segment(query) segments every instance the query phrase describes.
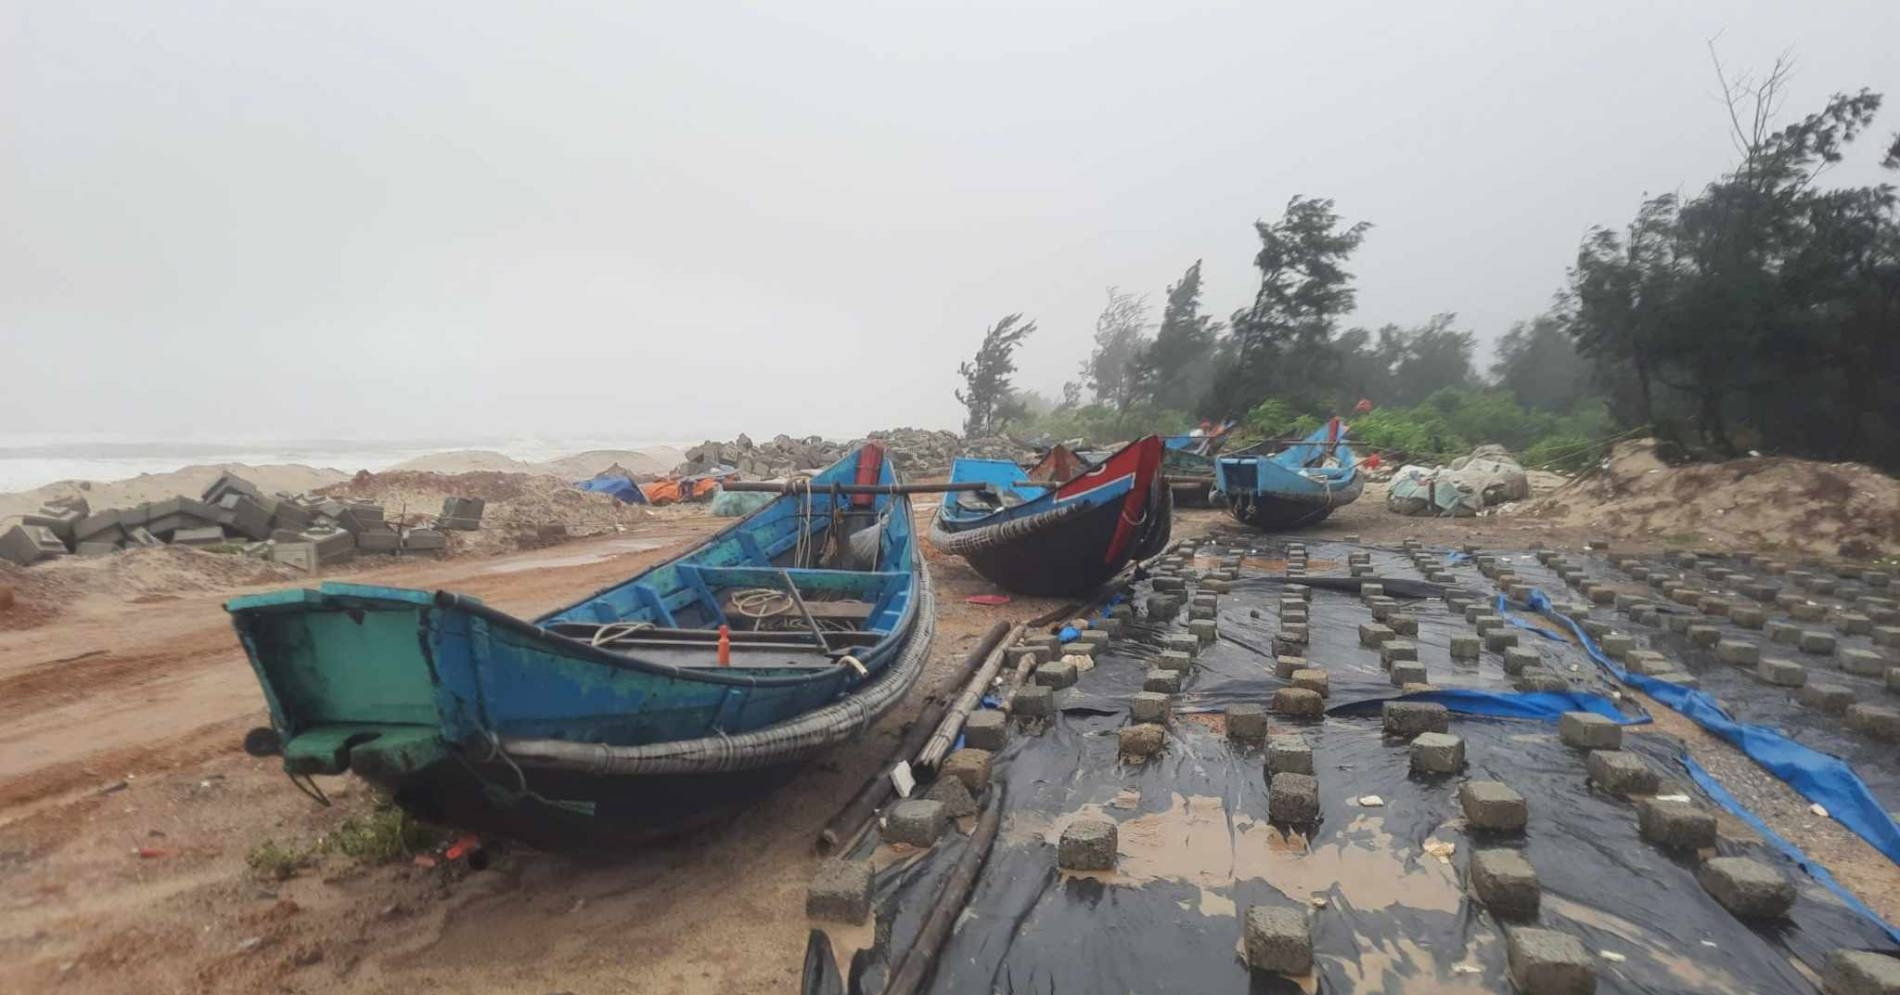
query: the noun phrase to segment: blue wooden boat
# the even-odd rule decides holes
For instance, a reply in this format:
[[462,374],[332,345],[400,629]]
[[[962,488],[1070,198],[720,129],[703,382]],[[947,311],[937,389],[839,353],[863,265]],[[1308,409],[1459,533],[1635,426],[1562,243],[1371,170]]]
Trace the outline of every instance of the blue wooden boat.
[[1093,592],[1130,562],[1160,553],[1171,531],[1172,503],[1161,471],[1163,447],[1158,437],[1150,436],[1133,442],[1095,464],[1084,463],[1068,480],[1034,480],[1037,474],[1006,460],[957,459],[952,466],[951,484],[979,482],[989,485],[983,491],[946,491],[932,527],[931,541],[939,550],[964,557],[982,576],[1015,593],[1043,596],[1079,596]]
[[848,740],[906,696],[924,667],[935,619],[930,584],[912,528],[909,502],[881,445],[869,444],[679,556],[532,621],[515,618],[464,595],[341,583],[234,599],[226,606],[268,701],[273,730],[258,751],[275,746],[292,781],[314,794],[309,775],[354,772],[381,787],[401,806],[424,820],[554,842],[670,829],[747,800],[785,776],[787,767]]
[[1241,522],[1265,530],[1293,529],[1317,523],[1337,509],[1359,498],[1364,482],[1348,440],[1347,428],[1335,417],[1300,442],[1272,454],[1234,455],[1219,457],[1216,462],[1216,488],[1231,515]]

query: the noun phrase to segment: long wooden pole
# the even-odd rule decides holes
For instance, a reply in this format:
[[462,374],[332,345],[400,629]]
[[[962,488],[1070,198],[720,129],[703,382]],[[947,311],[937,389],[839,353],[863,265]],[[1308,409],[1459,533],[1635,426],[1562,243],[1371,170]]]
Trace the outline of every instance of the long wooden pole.
[[982,667],[972,676],[959,697],[946,714],[933,735],[917,754],[913,766],[926,771],[934,770],[947,754],[954,743],[965,721],[995,677],[1005,656],[1006,650],[1018,640],[1025,627],[1020,623],[1009,628],[1007,636],[992,649]]
[[[913,722],[895,751],[885,758],[860,788],[821,829],[816,844],[819,853],[826,854],[849,848],[876,812],[896,791],[889,774],[895,763],[914,755],[934,732],[951,705],[952,699],[946,698],[927,704]],[[961,674],[977,669],[1010,630],[1008,622],[998,621],[966,656],[957,672]]]
[[894,971],[884,989],[884,995],[914,995],[929,976],[954,925],[960,918],[974,888],[978,874],[997,835],[1006,794],[1005,786],[999,782],[991,788],[991,799],[979,820],[971,838],[932,904],[914,942]]
[[950,492],[972,492],[992,489],[992,485],[983,481],[901,484],[819,484],[801,480],[797,481],[727,481],[720,484],[723,490],[734,492],[757,492],[786,494],[811,493],[819,495],[834,493],[846,495],[901,495]]

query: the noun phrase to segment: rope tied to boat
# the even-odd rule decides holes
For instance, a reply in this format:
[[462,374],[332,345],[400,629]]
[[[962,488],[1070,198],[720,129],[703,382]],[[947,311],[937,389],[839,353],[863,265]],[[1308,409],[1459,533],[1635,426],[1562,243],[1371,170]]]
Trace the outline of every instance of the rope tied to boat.
[[864,664],[853,655],[847,654],[839,658],[837,663],[842,666],[849,666],[855,671],[860,679],[868,676],[868,670]]

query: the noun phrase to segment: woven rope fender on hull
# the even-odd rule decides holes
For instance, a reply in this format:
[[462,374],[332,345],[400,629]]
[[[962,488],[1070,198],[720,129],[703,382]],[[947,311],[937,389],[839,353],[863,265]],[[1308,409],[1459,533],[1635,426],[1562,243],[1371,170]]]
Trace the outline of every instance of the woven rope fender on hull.
[[1078,504],[1070,504],[1023,518],[960,532],[951,532],[946,530],[940,517],[934,518],[930,535],[931,544],[940,551],[952,555],[965,556],[1012,543],[1091,509]]
[[501,748],[521,766],[561,769],[599,775],[641,775],[719,773],[759,768],[800,760],[834,746],[860,732],[906,696],[925,668],[935,627],[934,591],[920,553],[914,553],[917,587],[913,632],[901,655],[878,678],[853,695],[792,720],[736,736],[711,737],[630,747],[535,739],[502,739]]

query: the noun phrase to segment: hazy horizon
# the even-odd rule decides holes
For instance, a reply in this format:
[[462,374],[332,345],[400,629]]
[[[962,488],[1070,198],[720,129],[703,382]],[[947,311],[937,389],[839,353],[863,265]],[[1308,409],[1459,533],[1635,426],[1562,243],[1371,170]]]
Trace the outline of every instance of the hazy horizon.
[[[1706,43],[1714,37],[1731,72],[1760,71],[1788,49],[1798,58],[1783,115],[1809,114],[1832,92],[1869,87],[1900,101],[1899,6],[1889,3],[1461,6],[1455,11],[1391,4],[1192,10],[1146,4],[736,7],[723,5],[423,8],[114,7],[26,1],[0,23],[0,283],[4,433],[307,438],[852,436],[883,427],[957,428],[956,367],[997,316],[1021,311],[1041,327],[1021,352],[1018,385],[1053,394],[1083,360],[1106,286],[1161,296],[1193,260],[1205,259],[1206,308],[1222,318],[1252,298],[1253,220],[1273,217],[1293,194],[1333,197],[1342,216],[1375,223],[1358,257],[1359,325],[1412,324],[1449,310],[1485,344],[1544,308],[1590,224],[1625,224],[1645,193],[1698,189],[1733,160]],[[1873,135],[1827,181],[1878,180]],[[1888,105],[1875,134],[1900,130],[1900,108]]]

